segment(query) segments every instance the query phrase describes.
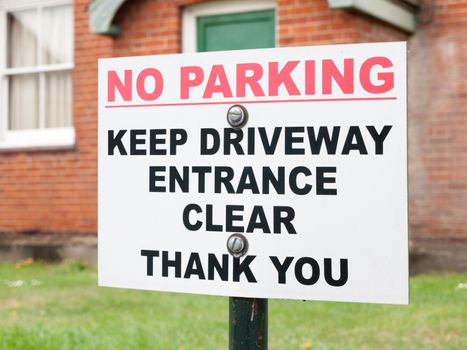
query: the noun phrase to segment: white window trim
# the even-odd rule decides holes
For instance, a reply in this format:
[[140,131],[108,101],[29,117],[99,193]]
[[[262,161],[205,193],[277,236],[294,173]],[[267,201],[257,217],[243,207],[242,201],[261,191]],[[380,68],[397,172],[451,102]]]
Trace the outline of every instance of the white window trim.
[[[275,10],[276,8],[276,0],[258,0],[254,1],[248,0],[221,0],[219,1],[212,1],[186,7],[183,12],[182,23],[182,53],[192,53],[197,51],[197,17],[202,16],[214,15],[231,14],[235,13],[256,11],[263,10]],[[277,46],[278,38],[278,30],[277,11],[276,11],[275,36],[276,41],[275,46]]]
[[8,12],[39,7],[44,7],[66,5],[73,5],[73,0],[0,0],[0,151],[26,150],[43,149],[70,148],[75,146],[75,132],[74,127],[54,128],[27,130],[8,130],[8,78],[10,75],[45,72],[56,71],[72,71],[74,67],[74,63],[69,63],[29,67],[11,68],[6,68],[7,34],[7,23],[6,18]]

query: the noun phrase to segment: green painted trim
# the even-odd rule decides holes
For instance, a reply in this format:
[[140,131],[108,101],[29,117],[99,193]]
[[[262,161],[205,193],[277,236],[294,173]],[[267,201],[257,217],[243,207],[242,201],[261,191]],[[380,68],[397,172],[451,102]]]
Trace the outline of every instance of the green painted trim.
[[119,35],[121,31],[119,26],[112,23],[115,16],[118,10],[126,0],[92,0],[88,8],[88,11],[90,16],[89,23],[90,27],[90,31],[95,34],[115,35]]
[[275,10],[258,10],[260,11],[255,11],[235,13],[219,15],[211,15],[198,17],[196,26],[197,28],[197,52],[203,52],[207,50],[207,42],[204,33],[207,26],[219,24],[240,23],[251,23],[252,21],[265,22],[272,22],[272,43],[271,47],[275,47]]
[[346,9],[359,11],[374,17],[391,24],[407,32],[412,33],[416,30],[416,13],[417,6],[408,6],[406,1],[400,0],[328,0],[329,7],[336,9]]

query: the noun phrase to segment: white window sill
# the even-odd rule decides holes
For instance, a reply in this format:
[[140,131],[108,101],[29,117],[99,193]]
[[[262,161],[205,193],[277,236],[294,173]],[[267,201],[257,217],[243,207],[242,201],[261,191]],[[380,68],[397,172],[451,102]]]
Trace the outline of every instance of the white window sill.
[[74,148],[75,144],[75,132],[74,128],[70,127],[68,128],[45,129],[37,130],[29,130],[7,131],[0,139],[0,152],[4,152],[32,150],[43,150],[66,149]]

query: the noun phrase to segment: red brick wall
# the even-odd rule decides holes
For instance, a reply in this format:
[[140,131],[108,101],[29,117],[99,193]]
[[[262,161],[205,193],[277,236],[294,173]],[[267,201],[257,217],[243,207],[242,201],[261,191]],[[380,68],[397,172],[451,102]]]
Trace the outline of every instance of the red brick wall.
[[434,17],[428,24],[418,26],[417,32],[409,41],[409,161],[410,225],[412,238],[431,237],[467,237],[467,57],[467,0],[435,0]]
[[89,24],[86,10],[89,0],[77,0],[74,5],[75,21],[75,68],[73,73],[74,105],[74,123],[77,140],[75,149],[56,151],[37,151],[0,153],[0,232],[30,231],[80,233],[96,233],[97,223],[97,58],[111,55],[112,39],[96,36],[89,33]]
[[[57,151],[0,153],[0,232],[32,230],[54,232],[95,233],[97,228],[97,61],[99,57],[176,53],[181,51],[181,12],[184,5],[201,2],[197,0],[128,0],[117,13],[116,22],[122,27],[122,35],[115,38],[90,34],[87,10],[88,0],[75,0],[75,36],[74,111],[77,145],[75,150]],[[466,183],[465,107],[462,100],[466,93],[461,77],[466,76],[465,57],[465,27],[466,1],[443,1],[439,0],[434,23],[422,27],[411,40],[411,103],[410,130],[411,229],[417,235],[438,234],[467,236],[465,227]],[[327,0],[277,0],[279,46],[289,46],[359,42],[406,40],[407,35],[388,25],[364,15],[329,9]],[[439,81],[448,84],[449,88],[437,89]],[[439,62],[445,65],[441,68],[432,68]],[[465,63],[458,67],[451,62]]]
[[407,40],[407,35],[396,29],[379,21],[364,15],[352,13],[346,11],[335,9],[330,9],[327,0],[278,0],[279,46],[298,46],[324,44],[354,43],[361,42],[394,41],[398,41]]

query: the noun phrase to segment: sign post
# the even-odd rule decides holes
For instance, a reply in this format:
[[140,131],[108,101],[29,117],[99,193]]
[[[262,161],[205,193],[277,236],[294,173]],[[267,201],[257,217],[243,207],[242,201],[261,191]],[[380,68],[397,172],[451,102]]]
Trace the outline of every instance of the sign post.
[[408,304],[407,127],[406,42],[286,48],[103,59],[99,61],[98,201],[99,209],[99,286],[230,296],[230,349],[253,349],[267,346],[267,298],[398,304]]
[[231,297],[229,300],[229,350],[268,350],[268,299]]

